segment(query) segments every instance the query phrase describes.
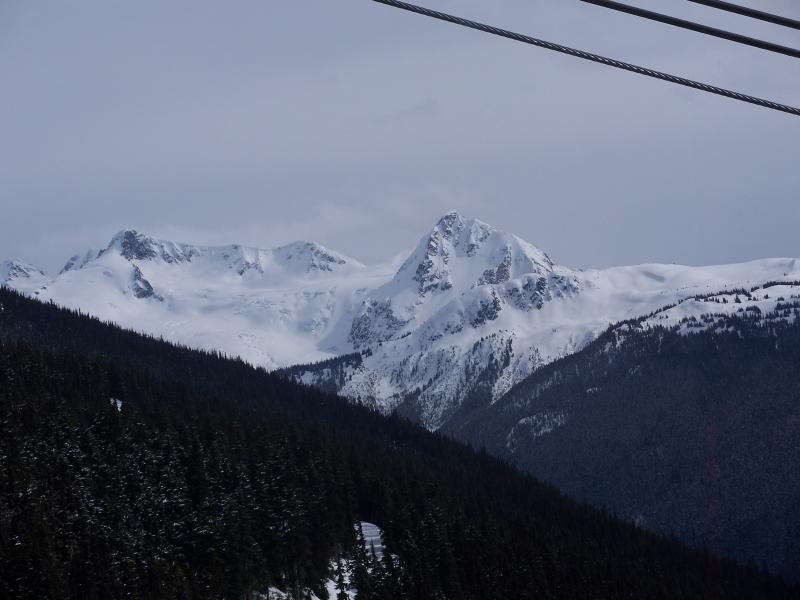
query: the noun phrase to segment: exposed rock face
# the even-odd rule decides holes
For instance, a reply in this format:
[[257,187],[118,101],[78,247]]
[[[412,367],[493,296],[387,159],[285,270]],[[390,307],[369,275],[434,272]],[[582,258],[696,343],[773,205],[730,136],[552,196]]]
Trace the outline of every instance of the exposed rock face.
[[508,245],[506,248],[506,253],[501,263],[495,268],[485,270],[478,282],[478,285],[480,285],[504,283],[510,279],[511,268],[512,264],[512,254],[511,249]]
[[138,266],[134,265],[132,269],[130,288],[135,297],[139,299],[143,299],[154,298],[158,300],[164,300],[156,294],[152,285],[144,276]]
[[471,325],[474,329],[480,327],[489,321],[497,319],[502,309],[502,304],[495,290],[490,290],[489,297],[479,302],[477,312],[471,321]]
[[354,349],[361,349],[373,344],[389,340],[405,326],[407,322],[396,317],[391,306],[391,299],[382,302],[376,301],[369,301],[366,305],[365,311],[353,320],[348,338]]
[[151,239],[139,234],[135,230],[122,231],[113,239],[110,247],[119,247],[123,257],[130,261],[137,260],[147,260],[155,258],[158,255]]
[[[445,292],[455,286],[463,291],[463,286],[469,286],[504,283],[510,279],[526,273],[550,272],[554,265],[545,253],[515,236],[499,231],[478,220],[466,219],[456,212],[451,212],[441,218],[428,236],[421,241],[416,250],[401,268],[401,273],[413,271],[413,280],[421,297],[436,291]],[[469,263],[471,267],[464,270],[471,281],[466,281],[459,267]]]
[[[329,250],[317,243],[301,241],[273,249],[266,250],[238,245],[216,247],[191,245],[156,239],[144,235],[134,230],[124,230],[115,235],[108,246],[101,254],[116,252],[126,260],[133,262],[156,260],[170,265],[186,263],[190,263],[194,261],[224,263],[241,275],[251,272],[263,275],[279,267],[288,273],[297,274],[312,274],[316,272],[332,273],[339,268],[364,268],[360,264],[353,260]],[[90,260],[76,256],[71,259],[65,270],[73,269],[84,265]]]

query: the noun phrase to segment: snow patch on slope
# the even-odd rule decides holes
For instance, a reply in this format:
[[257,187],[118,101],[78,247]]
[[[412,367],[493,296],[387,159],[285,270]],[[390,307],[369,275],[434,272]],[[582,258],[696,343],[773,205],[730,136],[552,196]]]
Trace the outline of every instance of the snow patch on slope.
[[[339,598],[338,569],[342,567],[342,572],[345,588],[344,592],[348,598],[354,599],[358,597],[358,590],[352,585],[353,571],[350,561],[341,559],[337,561],[331,561],[330,571],[332,576],[323,583],[329,599]],[[385,551],[383,531],[377,525],[367,522],[361,522],[356,525],[356,531],[363,535],[364,549],[367,553],[372,553],[378,561],[382,560]],[[266,594],[256,594],[252,600],[292,600],[292,595],[275,587],[270,587]],[[310,600],[321,600],[318,596],[309,590],[303,591]],[[395,560],[398,557],[392,555]]]
[[559,427],[563,426],[568,421],[568,415],[562,411],[547,411],[519,419],[517,423],[510,431],[506,439],[506,446],[509,451],[514,452],[517,446],[519,436],[522,435],[524,439],[533,439],[541,437],[550,433]]

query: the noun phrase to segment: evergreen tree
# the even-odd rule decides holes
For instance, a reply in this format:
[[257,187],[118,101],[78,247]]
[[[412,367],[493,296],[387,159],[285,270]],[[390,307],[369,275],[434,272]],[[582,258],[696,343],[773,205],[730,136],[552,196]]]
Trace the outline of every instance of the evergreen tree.
[[[274,586],[301,597],[320,590],[331,571],[331,558],[348,554],[359,597],[410,600],[540,598],[792,598],[798,591],[766,573],[697,552],[570,501],[507,464],[398,418],[389,418],[218,355],[177,347],[0,290],[0,588],[8,598],[165,598],[241,598]],[[385,532],[383,559],[378,562],[353,524],[363,520],[379,524]],[[774,350],[774,337],[752,342],[759,352],[800,353],[800,325],[781,334],[781,351]],[[345,592],[341,566],[337,565],[337,597]],[[686,342],[664,337],[665,352]],[[633,353],[650,341],[634,339]]]

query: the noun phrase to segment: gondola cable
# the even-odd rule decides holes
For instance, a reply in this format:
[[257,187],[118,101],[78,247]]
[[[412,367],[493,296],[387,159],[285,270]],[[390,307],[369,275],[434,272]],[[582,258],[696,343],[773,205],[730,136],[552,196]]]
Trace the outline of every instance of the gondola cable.
[[421,15],[477,30],[557,52],[672,83],[793,115],[800,116],[800,108],[752,96],[643,67],[555,43],[542,40],[448,14],[398,0],[371,0],[378,3],[397,8]]
[[786,17],[769,13],[721,0],[688,0],[688,1],[703,5],[720,10],[730,12],[766,22],[800,30],[800,21]]
[[755,38],[716,28],[691,21],[651,11],[612,0],[580,0],[583,2],[646,19],[697,32],[723,39],[800,59],[800,50]]

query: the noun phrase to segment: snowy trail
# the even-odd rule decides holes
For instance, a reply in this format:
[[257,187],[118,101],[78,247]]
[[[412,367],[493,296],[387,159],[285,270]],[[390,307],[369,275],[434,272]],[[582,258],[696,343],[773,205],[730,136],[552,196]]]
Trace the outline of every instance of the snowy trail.
[[384,553],[383,531],[376,525],[368,522],[362,522],[360,523],[365,542],[365,546],[368,552],[374,549],[377,560],[382,560]]

